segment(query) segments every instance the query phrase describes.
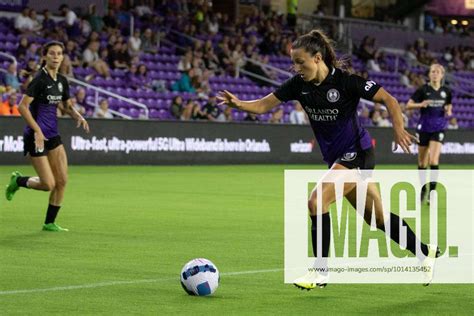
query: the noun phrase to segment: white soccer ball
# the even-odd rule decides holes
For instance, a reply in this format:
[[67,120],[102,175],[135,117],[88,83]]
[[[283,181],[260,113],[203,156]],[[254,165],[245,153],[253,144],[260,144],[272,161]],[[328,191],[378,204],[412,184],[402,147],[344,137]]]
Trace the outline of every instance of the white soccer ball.
[[184,290],[190,295],[204,296],[213,294],[219,285],[219,272],[216,266],[209,260],[202,258],[198,258],[192,260],[185,264],[181,272],[181,284]]

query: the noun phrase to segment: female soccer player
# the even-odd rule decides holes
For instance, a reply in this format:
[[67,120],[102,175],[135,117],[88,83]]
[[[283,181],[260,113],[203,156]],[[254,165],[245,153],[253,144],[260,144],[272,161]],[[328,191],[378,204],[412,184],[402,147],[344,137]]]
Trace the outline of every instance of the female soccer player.
[[27,90],[20,103],[19,110],[27,125],[24,132],[24,156],[28,155],[38,177],[23,176],[17,171],[13,172],[10,181],[6,189],[6,199],[11,201],[15,193],[20,187],[30,188],[35,190],[50,191],[49,203],[43,230],[57,232],[68,230],[54,223],[62,202],[67,180],[67,157],[58,132],[57,107],[64,107],[63,112],[68,113],[77,123],[77,127],[81,126],[89,133],[89,127],[87,121],[75,110],[70,99],[68,80],[57,72],[64,57],[63,53],[64,47],[61,42],[51,41],[42,48],[43,66],[29,85]]
[[[297,74],[284,83],[272,93],[260,99],[251,101],[242,101],[228,91],[221,92],[219,98],[222,104],[238,109],[257,114],[268,112],[283,101],[296,100],[302,104],[310,119],[311,126],[321,149],[323,157],[331,170],[366,169],[373,169],[375,165],[374,152],[369,134],[359,123],[356,110],[360,97],[385,104],[393,117],[394,140],[405,152],[409,152],[409,147],[416,138],[408,133],[404,128],[402,116],[397,100],[376,83],[348,73],[339,69],[334,49],[327,37],[320,30],[314,30],[295,40],[292,45],[291,56]],[[308,204],[312,225],[312,240],[314,257],[318,258],[317,251],[317,235],[316,214],[322,218],[322,258],[328,257],[330,241],[330,222],[329,205],[335,201],[334,186],[322,186],[322,209],[317,208],[317,188],[319,184],[312,191]],[[374,183],[368,187],[365,218],[370,225],[372,205],[375,205],[376,221],[378,229],[385,231],[385,223],[381,206],[381,197]],[[303,289],[313,289],[318,285],[323,288],[327,282],[327,276],[310,271],[306,276],[295,281],[295,285]],[[400,244],[399,227],[400,219],[397,214],[390,213],[390,238]],[[407,233],[407,249],[416,255],[416,235],[403,220]],[[418,257],[428,265],[427,258],[435,258],[436,248],[421,243],[423,254]],[[356,193],[355,184],[344,187],[344,196],[356,207]],[[319,183],[325,182],[326,175]],[[430,282],[433,275],[427,277]]]
[[[429,73],[429,82],[418,89],[412,96],[407,104],[407,109],[420,109],[420,118],[417,127],[417,133],[419,138],[418,157],[418,167],[422,184],[421,201],[423,202],[426,200],[429,204],[429,193],[436,188],[437,172],[439,168],[439,159],[442,145],[445,135],[444,131],[447,125],[448,117],[452,115],[452,97],[451,90],[443,85],[442,82],[445,72],[444,67],[439,64],[432,64]],[[426,177],[425,169],[426,170],[429,162],[431,173],[429,191],[425,185]]]

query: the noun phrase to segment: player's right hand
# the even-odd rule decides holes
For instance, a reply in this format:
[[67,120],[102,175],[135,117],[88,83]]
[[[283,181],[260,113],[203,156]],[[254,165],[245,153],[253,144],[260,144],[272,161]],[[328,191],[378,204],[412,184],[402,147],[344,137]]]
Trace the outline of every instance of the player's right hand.
[[239,99],[234,95],[228,91],[226,90],[222,91],[221,90],[217,96],[217,98],[220,102],[219,105],[223,105],[224,104],[232,108],[239,109],[241,109],[241,103]]
[[35,143],[35,149],[37,153],[42,153],[44,150],[44,142],[47,141],[47,140],[41,131],[40,132],[36,132],[34,133]]
[[434,101],[430,100],[425,100],[420,103],[421,107],[421,108],[425,108],[429,106],[429,104],[430,104]]

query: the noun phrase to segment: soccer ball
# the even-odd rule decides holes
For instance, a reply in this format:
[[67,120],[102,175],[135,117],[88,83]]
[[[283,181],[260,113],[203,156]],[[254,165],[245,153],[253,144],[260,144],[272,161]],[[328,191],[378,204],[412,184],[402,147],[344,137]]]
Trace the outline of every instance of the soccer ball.
[[219,285],[219,272],[216,266],[209,260],[202,258],[198,258],[190,261],[182,267],[181,276],[181,284],[184,290],[190,295],[204,296],[213,294]]

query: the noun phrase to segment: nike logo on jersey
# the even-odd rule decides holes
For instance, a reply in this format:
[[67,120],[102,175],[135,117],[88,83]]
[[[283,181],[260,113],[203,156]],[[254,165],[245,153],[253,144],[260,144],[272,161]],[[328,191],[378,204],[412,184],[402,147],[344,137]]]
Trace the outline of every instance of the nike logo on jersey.
[[302,91],[301,94],[304,95],[311,93],[308,91]]
[[47,89],[49,89],[53,87],[53,85],[49,85],[51,86],[47,86]]

